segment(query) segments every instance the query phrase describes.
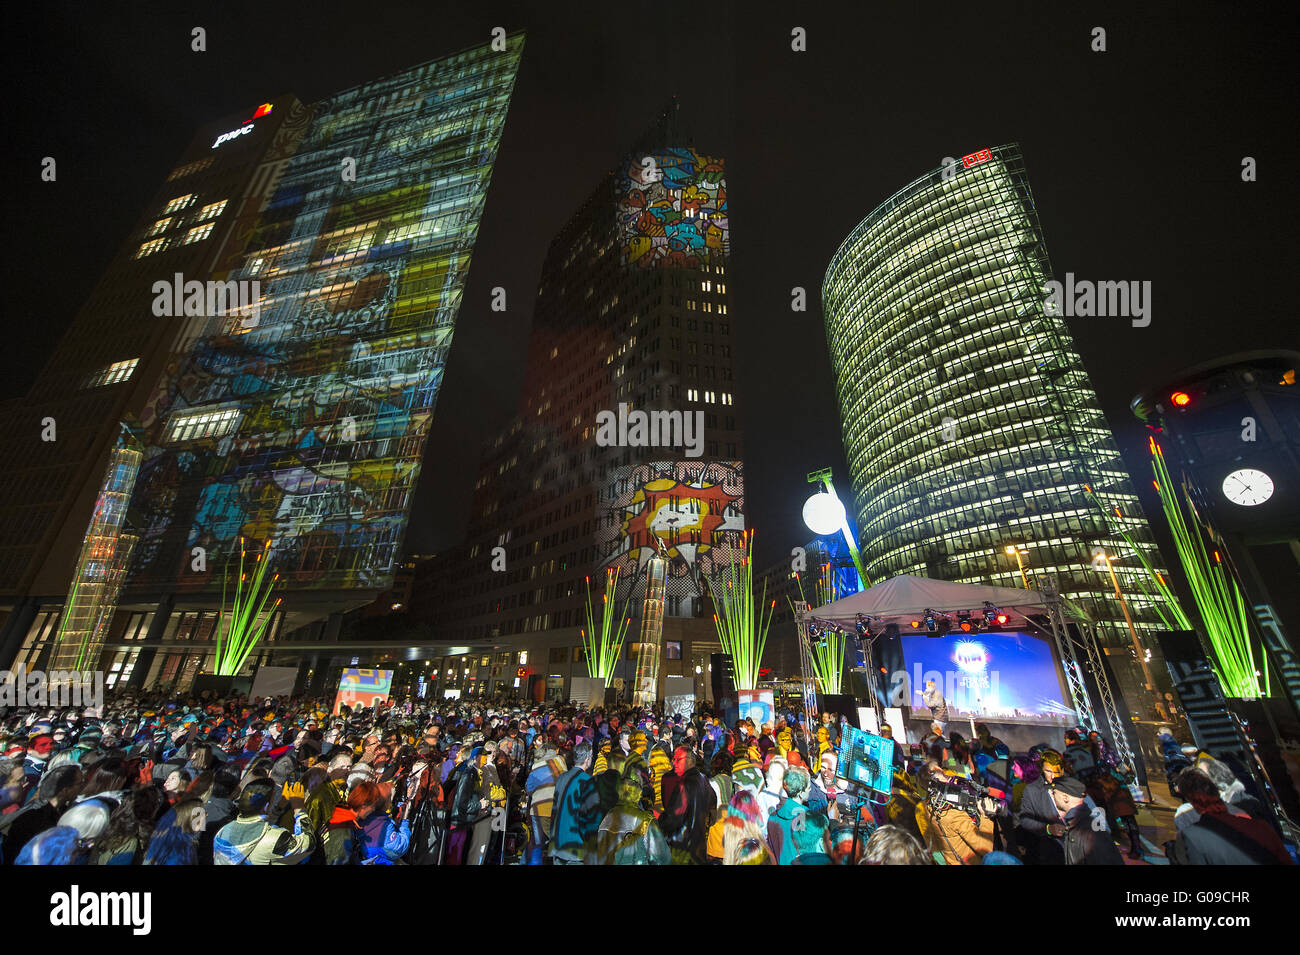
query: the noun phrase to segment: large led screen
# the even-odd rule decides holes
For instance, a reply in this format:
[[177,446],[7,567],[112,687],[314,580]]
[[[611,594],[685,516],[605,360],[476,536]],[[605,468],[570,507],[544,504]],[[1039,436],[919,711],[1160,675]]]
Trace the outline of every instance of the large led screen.
[[899,636],[907,674],[895,676],[893,694],[907,696],[904,702],[920,713],[929,710],[923,694],[932,679],[946,700],[951,720],[976,719],[1066,725],[1075,722],[1075,712],[1062,701],[1066,700],[1052,649],[1045,639],[1024,632],[995,632],[951,635],[933,639],[923,634],[903,634]]

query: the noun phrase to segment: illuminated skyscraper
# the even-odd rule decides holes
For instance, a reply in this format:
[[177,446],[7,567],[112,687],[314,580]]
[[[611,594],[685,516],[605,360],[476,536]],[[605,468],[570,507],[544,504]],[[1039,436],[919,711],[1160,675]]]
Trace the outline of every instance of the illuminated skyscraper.
[[[224,585],[232,585],[242,549],[271,561],[284,602],[270,633],[281,634],[368,603],[391,586],[398,567],[411,504],[523,46],[517,33],[499,50],[487,44],[389,75],[306,107],[293,147],[269,172],[273,190],[239,206],[234,243],[224,241],[182,276],[209,285],[227,282],[245,309],[188,303],[170,322],[180,332],[164,366],[145,382],[148,397],[129,409],[146,446],[131,500],[137,540],[108,639],[117,648],[141,646],[127,651],[138,681],[183,689],[210,664]],[[159,281],[173,280],[173,249],[206,240],[213,227],[201,216],[180,238],[155,244],[150,231],[135,254]],[[192,148],[203,160],[244,149],[259,136],[259,113]],[[173,296],[135,296],[130,307],[158,312]],[[208,202],[207,191],[181,197],[172,216]],[[170,229],[165,215],[154,227]]]
[[[515,652],[510,666],[469,655],[455,688],[477,692],[504,689],[563,696],[569,676],[586,676],[579,649],[587,576],[599,602],[606,569],[620,569],[618,606],[638,618],[645,603],[646,572],[660,541],[664,548],[662,676],[691,676],[698,665],[705,683],[709,652],[719,649],[699,578],[730,562],[744,524],[743,427],[736,397],[733,348],[740,328],[729,310],[729,211],[724,161],[695,148],[678,126],[675,106],[620,161],[552,240],[541,273],[517,417],[486,449],[475,491],[466,543],[429,563],[430,582],[413,593],[410,615],[429,622],[435,638],[460,646]],[[638,443],[631,425],[601,437],[601,414],[621,420],[632,415],[674,416],[675,434],[650,432]],[[630,680],[640,622],[634,619],[618,678]]]
[[1047,303],[1051,270],[1019,148],[1010,145],[986,150],[927,173],[894,194],[863,220],[840,246],[828,267],[823,288],[824,313],[866,571],[876,582],[900,573],[1021,588],[1018,552],[1031,585],[1036,574],[1059,574],[1061,591],[1095,615],[1114,644],[1129,642],[1129,632],[1106,563],[1109,556],[1139,630],[1160,625],[1149,594],[1156,590],[1137,552],[1160,570],[1161,561],[1119,452],[1065,323]]
[[[52,666],[49,651],[61,629],[102,631],[114,611],[103,585],[127,553],[115,533],[136,536],[126,526],[127,508],[140,458],[127,448],[144,437],[138,422],[161,376],[185,348],[200,317],[155,308],[154,283],[210,279],[222,261],[241,253],[260,210],[271,196],[307,122],[310,111],[291,95],[278,95],[202,126],[153,196],[25,396],[8,403],[0,417],[0,453],[6,468],[0,479],[0,608],[10,609],[0,632],[0,666]],[[106,663],[110,685],[121,671],[120,659]],[[77,609],[64,613],[75,584]],[[112,515],[100,512],[110,500]]]

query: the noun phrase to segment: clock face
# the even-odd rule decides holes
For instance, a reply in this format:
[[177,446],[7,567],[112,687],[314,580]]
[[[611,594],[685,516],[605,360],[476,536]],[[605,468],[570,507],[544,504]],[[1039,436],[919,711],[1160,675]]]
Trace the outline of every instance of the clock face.
[[1268,475],[1258,469],[1244,468],[1235,471],[1226,476],[1222,485],[1222,491],[1229,501],[1242,506],[1256,506],[1269,500],[1274,492],[1274,483]]

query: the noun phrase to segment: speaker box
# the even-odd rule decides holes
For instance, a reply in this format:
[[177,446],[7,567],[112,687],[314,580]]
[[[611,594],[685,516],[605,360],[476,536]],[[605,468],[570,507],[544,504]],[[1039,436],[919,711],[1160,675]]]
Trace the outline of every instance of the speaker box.
[[219,676],[212,674],[201,674],[196,676],[188,694],[197,698],[205,691],[209,691],[216,698],[224,698],[235,694],[246,695],[250,693],[254,678],[250,676]]
[[710,683],[712,691],[712,697],[715,702],[735,698],[735,678],[733,657],[729,654],[723,653],[712,653],[710,657]]

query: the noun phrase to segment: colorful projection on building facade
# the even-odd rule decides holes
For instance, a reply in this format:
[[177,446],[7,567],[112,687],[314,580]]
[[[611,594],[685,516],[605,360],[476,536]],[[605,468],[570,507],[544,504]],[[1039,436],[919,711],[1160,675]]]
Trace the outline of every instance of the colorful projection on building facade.
[[[131,582],[138,588],[174,582],[181,592],[220,590],[219,570],[243,538],[270,541],[281,589],[387,588],[395,569],[518,63],[524,41],[514,36],[505,52],[475,49],[348,91],[316,105],[307,131],[256,227],[242,264],[230,278],[261,282],[262,298],[258,318],[211,316],[191,352],[178,362],[164,392],[148,411],[155,443],[141,477],[137,501],[150,520]],[[193,559],[194,548],[204,548],[203,567]],[[354,160],[355,180],[340,174]]]
[[690,615],[698,598],[700,574],[711,578],[719,568],[729,565],[740,552],[744,521],[743,462],[656,462],[617,470],[601,491],[597,545],[600,564],[620,567],[620,602],[631,594],[643,598],[645,569],[662,545],[667,567],[665,590],[666,616]]
[[617,220],[624,265],[640,268],[674,267],[695,269],[729,255],[729,231],[724,162],[695,152],[689,148],[677,148],[631,157],[616,176]]

